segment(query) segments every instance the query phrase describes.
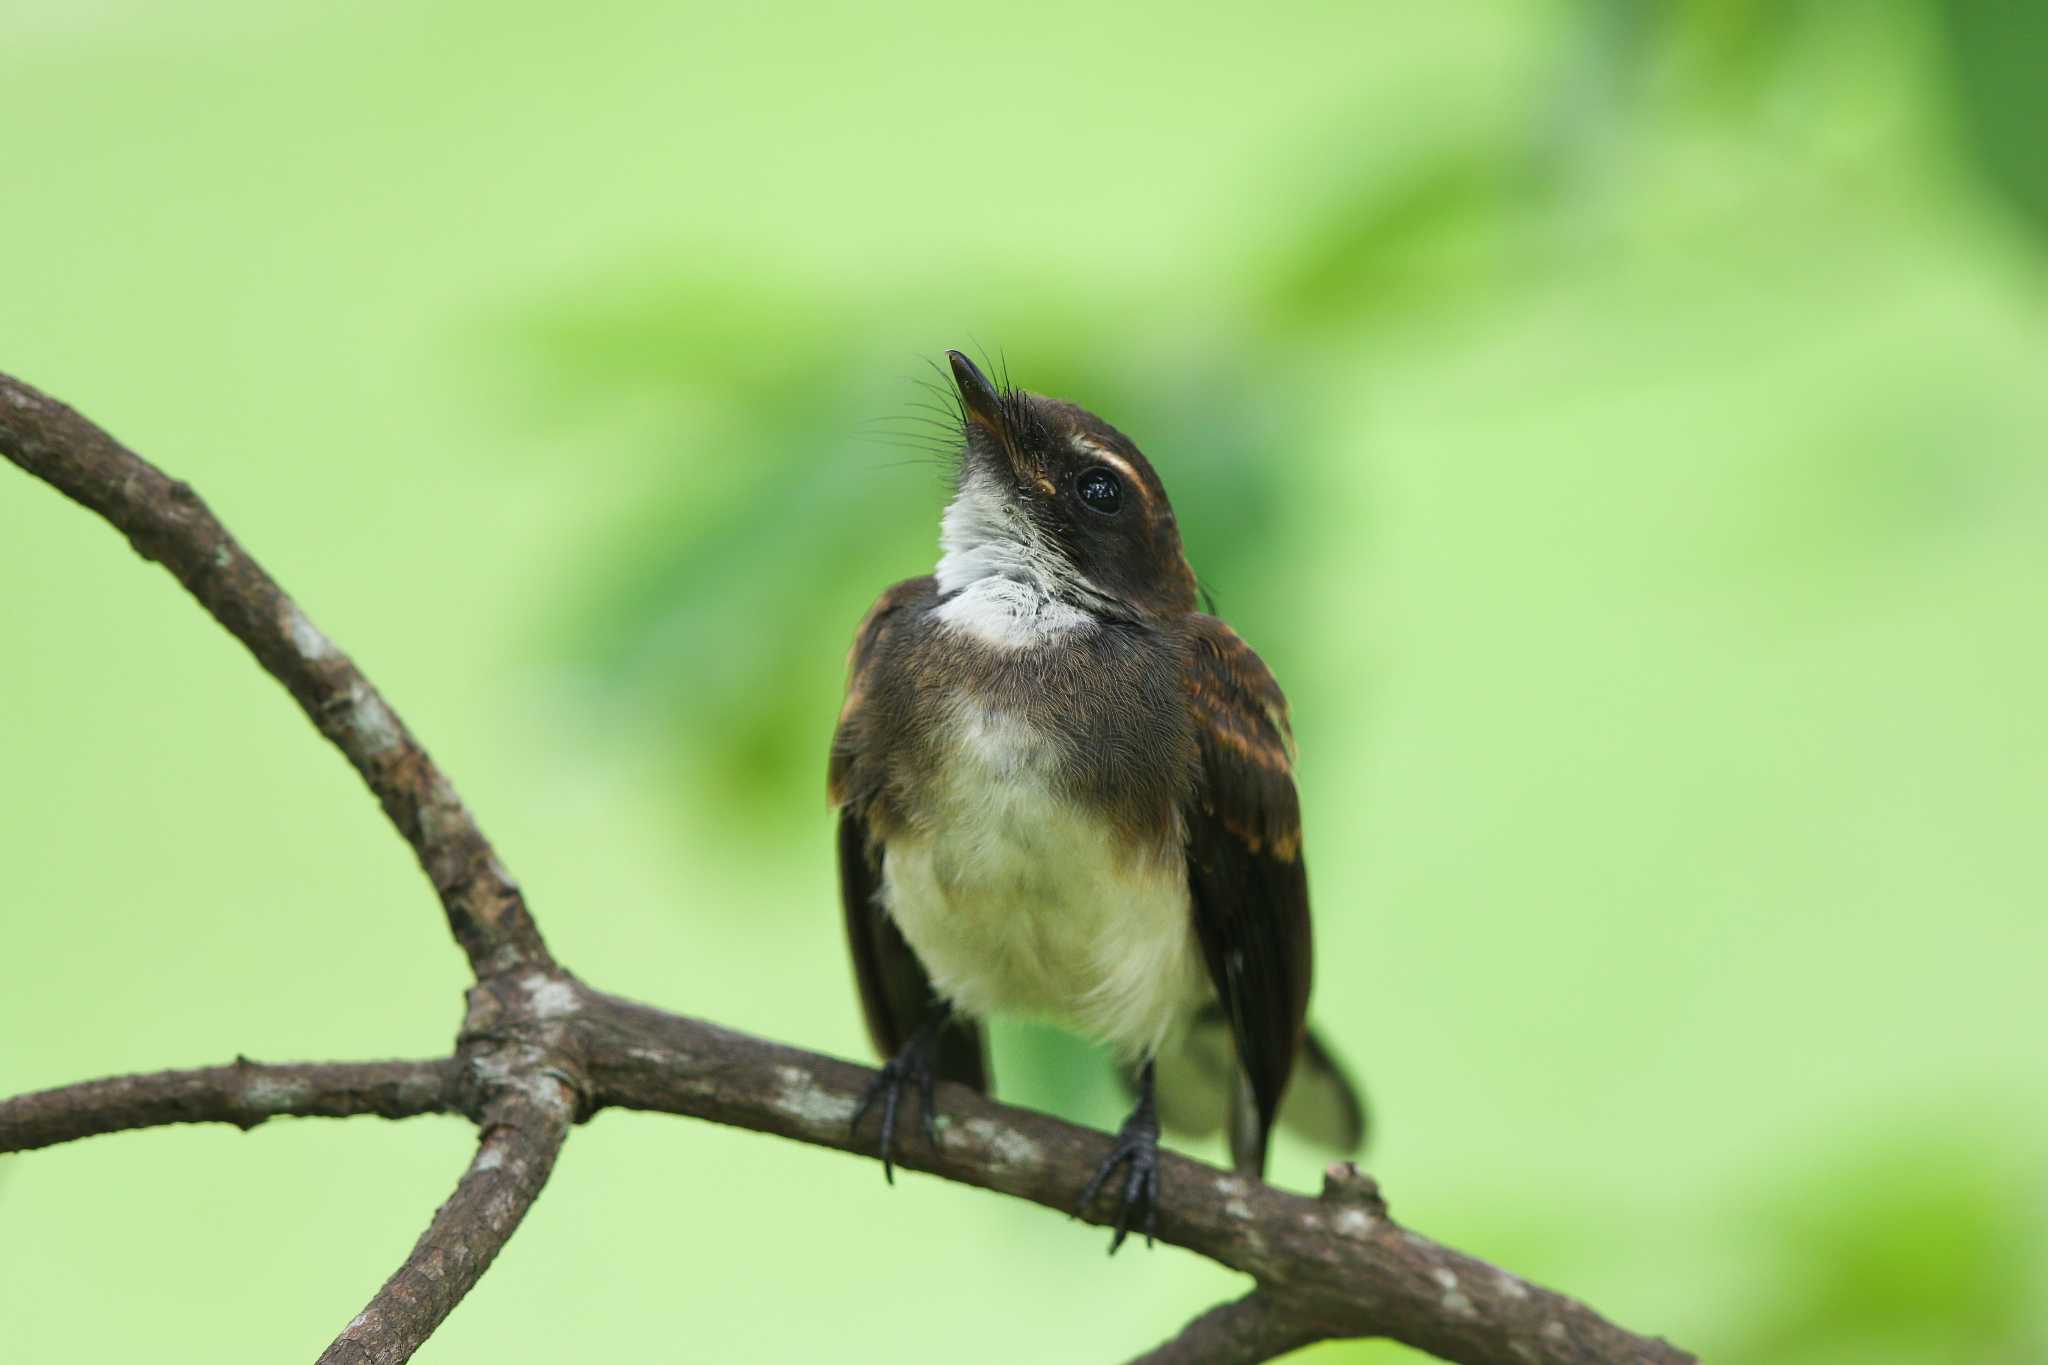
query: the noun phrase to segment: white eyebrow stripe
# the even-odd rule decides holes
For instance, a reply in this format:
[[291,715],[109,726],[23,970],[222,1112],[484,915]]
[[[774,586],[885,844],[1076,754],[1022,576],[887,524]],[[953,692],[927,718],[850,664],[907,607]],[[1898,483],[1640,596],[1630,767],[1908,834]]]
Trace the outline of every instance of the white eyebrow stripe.
[[1123,457],[1084,434],[1076,433],[1070,437],[1070,445],[1079,453],[1099,458],[1111,466],[1133,484],[1141,486],[1143,482],[1129,463]]

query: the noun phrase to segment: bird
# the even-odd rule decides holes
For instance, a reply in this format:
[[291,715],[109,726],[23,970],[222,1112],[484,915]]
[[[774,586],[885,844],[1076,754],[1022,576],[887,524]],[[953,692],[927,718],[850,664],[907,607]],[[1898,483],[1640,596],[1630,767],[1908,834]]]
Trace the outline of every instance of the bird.
[[852,1133],[880,1105],[879,1154],[891,1182],[898,1115],[916,1095],[926,1138],[936,1146],[934,1087],[939,1078],[991,1092],[986,1022],[997,1015],[1049,1019],[1109,1048],[1135,1091],[1135,1105],[1074,1210],[1085,1214],[1108,1184],[1116,1205],[1111,1255],[1140,1224],[1150,1245],[1160,1206],[1160,1119],[1197,1132],[1227,1125],[1235,1170],[1262,1178],[1271,1131],[1283,1114],[1332,1146],[1354,1150],[1363,1138],[1363,1105],[1333,1055],[1306,1027],[1313,951],[1290,718],[1284,695],[1262,659],[1221,619],[1206,613],[1160,476],[1131,439],[1079,405],[994,383],[960,350],[947,351],[960,420],[956,473],[933,572],[886,588],[857,627],[828,766],[844,924],[865,1025],[884,1065],[858,1103]]

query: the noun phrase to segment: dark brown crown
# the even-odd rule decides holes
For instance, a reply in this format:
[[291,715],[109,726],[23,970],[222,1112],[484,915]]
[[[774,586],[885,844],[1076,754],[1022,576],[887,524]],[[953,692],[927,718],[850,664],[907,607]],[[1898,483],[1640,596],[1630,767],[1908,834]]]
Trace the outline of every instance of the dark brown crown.
[[1135,616],[1160,618],[1187,613],[1197,606],[1196,580],[1185,556],[1172,507],[1156,471],[1128,436],[1076,404],[994,385],[959,351],[948,353],[960,395],[965,445],[962,480],[983,472],[999,475],[1043,540],[1061,554],[1087,589]]

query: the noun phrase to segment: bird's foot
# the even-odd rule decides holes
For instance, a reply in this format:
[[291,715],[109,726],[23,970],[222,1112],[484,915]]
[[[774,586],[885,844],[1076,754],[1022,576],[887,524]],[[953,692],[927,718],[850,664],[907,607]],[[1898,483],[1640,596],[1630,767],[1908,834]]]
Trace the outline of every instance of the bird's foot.
[[865,1090],[850,1122],[849,1135],[857,1137],[863,1120],[879,1100],[882,1107],[879,1150],[887,1181],[893,1185],[893,1156],[897,1119],[904,1089],[914,1086],[921,1105],[921,1126],[930,1145],[937,1151],[934,1054],[945,1015],[941,1014],[918,1029],[893,1059],[889,1060]]
[[1141,1214],[1147,1247],[1154,1243],[1159,1199],[1159,1126],[1152,1098],[1148,1066],[1141,1101],[1118,1132],[1117,1141],[1084,1190],[1074,1212],[1076,1217],[1084,1216],[1104,1186],[1121,1166],[1127,1168],[1122,1182],[1121,1198],[1109,1253],[1114,1256]]

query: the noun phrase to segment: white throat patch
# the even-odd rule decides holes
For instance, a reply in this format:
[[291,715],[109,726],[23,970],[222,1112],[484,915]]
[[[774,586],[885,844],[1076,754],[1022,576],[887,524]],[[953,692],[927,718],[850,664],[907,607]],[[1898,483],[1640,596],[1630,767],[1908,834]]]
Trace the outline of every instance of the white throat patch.
[[1091,590],[990,474],[971,471],[942,517],[940,544],[942,553],[935,570],[937,585],[950,598],[932,613],[936,619],[981,641],[1011,650],[1043,644],[1073,630],[1093,624],[1095,617],[1061,599],[1061,590]]

